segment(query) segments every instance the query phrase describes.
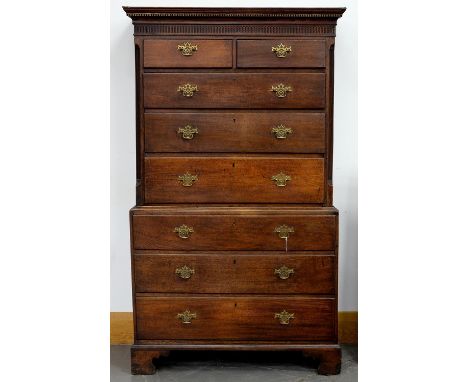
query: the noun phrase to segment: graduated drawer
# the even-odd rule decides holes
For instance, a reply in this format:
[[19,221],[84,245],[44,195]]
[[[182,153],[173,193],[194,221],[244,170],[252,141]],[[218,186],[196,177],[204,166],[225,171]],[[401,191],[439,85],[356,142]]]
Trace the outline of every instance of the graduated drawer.
[[267,68],[321,68],[326,66],[326,45],[324,40],[308,40],[277,39],[273,40],[237,40],[237,67],[242,68],[252,68],[256,67]]
[[324,159],[316,157],[299,157],[295,156],[287,157],[265,156],[261,157],[249,156],[146,156],[145,161],[145,203],[322,203],[324,199]]
[[171,113],[161,113],[145,113],[145,152],[267,152],[290,153],[323,153],[325,149],[325,113],[258,112],[245,112],[229,113],[207,112],[189,113],[185,112]]
[[170,296],[170,297],[136,297],[137,340],[169,339],[174,340],[187,339],[194,340],[198,339],[237,340],[285,340],[330,341],[334,340],[335,326],[334,312],[336,303],[334,298],[290,297],[246,297],[240,296],[218,297],[195,296],[185,297]]
[[283,158],[276,157],[206,156],[177,157],[173,156],[146,156],[145,161],[145,203],[322,203],[324,198],[324,158],[298,157],[294,156]]
[[221,250],[228,251],[258,250],[269,251],[285,251],[287,245],[289,251],[332,251],[336,250],[337,232],[337,211],[333,208],[320,208],[304,207],[300,208],[246,207],[139,207],[132,209],[131,214],[133,246],[133,250],[156,250],[211,251]]
[[313,108],[323,108],[325,104],[325,74],[321,73],[148,73],[143,76],[144,88],[144,108],[246,108],[250,109]]
[[212,40],[206,39],[202,40],[180,39],[146,39],[144,42],[144,67],[149,68],[232,68],[232,40]]
[[174,293],[227,293],[290,294],[335,294],[335,257],[333,252],[316,254],[287,254],[280,252],[270,254],[230,253],[217,252],[208,254],[185,254],[181,253],[163,254],[149,254],[139,253],[134,256],[134,276],[136,292]]

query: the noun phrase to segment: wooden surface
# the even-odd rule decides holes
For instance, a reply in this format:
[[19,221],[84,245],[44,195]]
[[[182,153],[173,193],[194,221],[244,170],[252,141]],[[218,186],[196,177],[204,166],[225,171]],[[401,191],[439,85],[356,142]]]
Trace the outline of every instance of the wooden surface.
[[133,312],[110,312],[110,341],[111,345],[124,344],[132,344],[134,339],[133,314]]
[[[144,67],[153,68],[228,68],[232,67],[232,40],[221,40],[167,39],[149,39],[144,41]],[[197,46],[197,50],[190,55],[184,56],[177,47],[187,42]]]
[[[338,217],[336,209],[332,208],[333,80],[335,24],[345,9],[159,8],[124,7],[134,24],[137,103],[137,207],[131,210],[133,299],[135,312],[136,345],[132,347],[132,374],[150,374],[154,372],[153,360],[172,350],[302,350],[305,356],[318,360],[318,373],[337,374],[340,368],[340,354],[337,323]],[[296,315],[289,325],[280,325],[273,315],[283,309],[293,310]],[[294,131],[282,140],[275,138],[271,130],[276,123],[285,124]],[[197,318],[190,324],[182,324],[176,315],[187,309],[197,309]],[[294,268],[295,273],[285,280],[278,279],[273,270],[280,264]],[[199,49],[190,56],[183,56],[174,44],[185,43],[197,44]],[[199,131],[191,140],[183,140],[178,130],[191,123]],[[277,187],[270,178],[281,171],[292,177],[285,187]],[[199,177],[191,187],[183,187],[177,177],[187,172]],[[273,231],[280,225],[295,227],[287,242]],[[184,265],[194,267],[190,279],[181,280],[174,270]],[[283,58],[278,58],[271,48],[281,43],[293,49]],[[197,91],[189,98],[177,90],[185,84],[197,85]],[[174,230],[185,223],[194,230],[187,238],[181,238]],[[280,84],[293,88],[282,99],[271,89]]]
[[[297,113],[272,111],[262,112],[184,112],[169,112],[145,113],[145,151],[149,153],[179,152],[206,153],[242,153],[323,153],[325,149],[325,113],[301,112]],[[277,125],[282,125],[292,130],[284,139],[278,139],[272,131]],[[184,139],[178,131],[188,125],[197,129],[198,133],[193,135],[193,139]]]
[[[240,296],[220,297],[194,295],[182,297],[177,296],[163,297],[136,297],[137,339],[143,340],[184,339],[251,340],[270,340],[273,335],[276,340],[306,340],[311,342],[335,340],[334,335],[335,324],[334,319],[335,300],[331,298],[291,297],[280,297]],[[288,325],[282,325],[274,315],[284,310],[295,315]],[[187,310],[197,315],[190,324],[184,324],[176,315]]]
[[339,374],[341,370],[341,349],[337,348],[330,348],[328,349],[307,349],[303,351],[304,357],[313,359],[319,362],[317,372],[322,375],[332,375]]
[[[130,345],[134,343],[133,322],[133,312],[110,312],[110,345]],[[339,343],[357,345],[358,343],[358,312],[338,312],[338,335]]]
[[[326,45],[325,40],[301,40],[283,39],[259,40],[237,40],[237,67],[242,68],[321,68],[326,66]],[[285,57],[279,57],[272,50],[273,47],[277,47],[280,43],[292,50],[286,53]]]
[[[144,97],[144,108],[199,108],[206,109],[221,108],[234,109],[238,108],[261,109],[282,109],[286,108],[303,109],[319,109],[325,107],[325,75],[321,73],[270,73],[266,72],[258,73],[147,73],[143,75]],[[196,85],[199,90],[191,97],[185,97],[177,88],[186,84]],[[271,88],[280,84],[291,87],[292,91],[287,93],[287,97],[281,98],[277,97]]]
[[[173,215],[134,215],[132,219],[133,241],[133,249],[138,250],[142,249],[159,250],[188,250],[192,251],[205,250],[225,250],[229,251],[250,250],[284,251],[286,246],[285,239],[281,239],[275,231],[276,227],[286,225],[295,229],[288,239],[288,251],[335,250],[336,242],[336,217],[332,215],[313,216],[301,215],[285,215],[281,216],[273,215],[196,215],[179,214],[175,210]],[[185,224],[195,231],[186,239],[180,238],[174,229]]]
[[338,312],[339,330],[338,334],[340,343],[349,344],[358,344],[358,312],[348,311]]
[[[199,254],[143,252],[136,254],[134,260],[135,288],[137,293],[151,292],[166,293],[190,293],[194,291],[198,293],[232,293],[299,294],[335,294],[335,257],[333,252],[311,254],[306,252],[299,254],[286,254],[282,252],[257,254],[257,252],[240,253],[224,252],[214,252]],[[175,271],[185,266],[195,272],[187,279],[181,278]],[[286,279],[282,279],[274,272],[284,266],[294,271]]]
[[161,357],[170,355],[168,351],[162,351],[146,349],[140,349],[136,347],[132,347],[131,352],[131,373],[134,375],[149,375],[154,374],[156,370],[153,362]]
[[[324,184],[324,162],[322,158],[265,156],[259,157],[232,156],[228,157],[218,156],[190,156],[185,157],[175,156],[145,157],[145,203],[322,203],[325,195]],[[199,178],[190,186],[184,186],[178,177],[188,173]],[[272,177],[281,173],[290,176],[291,180],[286,182],[286,186],[279,187]]]

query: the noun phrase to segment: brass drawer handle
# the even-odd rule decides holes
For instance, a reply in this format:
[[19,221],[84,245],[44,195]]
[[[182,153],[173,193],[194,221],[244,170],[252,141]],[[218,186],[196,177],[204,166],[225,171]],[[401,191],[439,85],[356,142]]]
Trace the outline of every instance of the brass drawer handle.
[[290,227],[286,225],[279,225],[281,226],[277,226],[274,231],[276,233],[278,233],[279,238],[284,239],[285,239],[289,238],[290,234],[295,232],[294,229],[294,227]]
[[284,265],[277,269],[275,269],[274,273],[276,276],[277,274],[280,279],[284,280],[289,278],[291,274],[294,274],[294,269],[286,267]]
[[288,92],[292,92],[292,87],[290,86],[285,86],[285,85],[281,83],[277,85],[273,85],[271,88],[271,91],[275,93],[278,98],[282,98],[286,97],[287,93]]
[[175,228],[174,231],[174,232],[178,233],[178,236],[183,239],[189,238],[190,234],[194,232],[194,231],[193,227],[190,227],[184,224],[180,226]]
[[192,186],[194,182],[198,180],[198,176],[196,175],[192,175],[189,173],[185,173],[185,174],[178,176],[178,180],[182,182],[182,184],[184,187],[188,187]]
[[292,50],[291,46],[288,47],[286,46],[282,43],[281,43],[275,47],[272,47],[272,52],[276,53],[276,56],[279,58],[285,58],[287,54],[287,53],[292,52]]
[[281,172],[281,173],[274,175],[271,178],[271,180],[275,182],[277,187],[284,187],[287,185],[287,181],[291,181],[291,177]]
[[194,52],[198,50],[198,46],[197,45],[193,45],[189,42],[185,42],[184,44],[180,45],[177,46],[177,49],[182,52],[180,53],[184,56],[191,56],[193,53]]
[[183,324],[191,324],[192,319],[198,318],[196,313],[192,313],[188,310],[185,311],[177,314],[177,318],[181,320]]
[[183,127],[178,129],[178,134],[181,134],[183,139],[190,140],[194,138],[194,134],[198,134],[198,129],[191,126],[191,125],[187,125]]
[[187,83],[187,84],[179,86],[177,91],[180,92],[182,92],[183,96],[187,97],[191,97],[195,94],[193,93],[198,91],[198,89],[197,85],[193,85],[189,83]]
[[293,132],[293,130],[292,129],[287,127],[282,124],[273,127],[272,129],[272,133],[275,134],[276,138],[279,139],[286,139],[288,134],[292,134]]
[[192,269],[186,265],[182,266],[184,267],[178,268],[175,271],[175,272],[180,278],[185,279],[190,279],[190,277],[196,272],[194,271],[196,270]]
[[275,319],[279,319],[280,324],[283,325],[288,325],[290,322],[290,320],[295,318],[294,313],[290,313],[285,310],[284,310],[280,313],[275,313],[274,317]]

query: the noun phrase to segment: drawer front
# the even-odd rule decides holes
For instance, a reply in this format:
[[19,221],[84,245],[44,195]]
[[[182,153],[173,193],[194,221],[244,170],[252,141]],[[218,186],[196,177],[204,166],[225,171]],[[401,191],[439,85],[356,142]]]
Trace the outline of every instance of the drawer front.
[[168,39],[146,39],[144,42],[144,66],[148,68],[232,68],[232,40],[214,40]]
[[325,41],[321,40],[237,40],[237,67],[244,68],[262,67],[263,68],[321,68],[326,66],[326,48]]
[[332,253],[320,255],[316,254],[290,255],[281,252],[275,254],[261,255],[246,253],[228,254],[224,253],[206,254],[138,254],[134,255],[135,284],[136,292],[173,293],[224,293],[295,294],[307,293],[312,294],[335,294],[335,257]]
[[149,113],[145,114],[145,152],[267,152],[290,153],[323,153],[325,149],[325,113],[316,113],[246,112],[232,113]]
[[[218,215],[214,213],[210,215],[201,215],[194,213],[175,213],[171,215],[134,215],[132,219],[133,245],[134,250],[179,250],[187,251],[206,250],[222,250],[231,251],[249,250],[284,251],[286,247],[286,239],[279,237],[288,235],[287,246],[290,251],[336,250],[337,215],[303,215],[299,213],[292,215],[260,215],[234,214]],[[286,233],[291,230],[295,232]]]
[[192,340],[201,339],[250,340],[305,340],[309,342],[318,341],[334,341],[335,323],[334,313],[336,302],[333,298],[287,297],[202,297],[198,296],[184,297],[174,297],[136,297],[137,339],[141,340],[188,339]]
[[144,107],[149,108],[241,108],[256,109],[307,108],[312,109],[325,107],[325,74],[321,73],[206,73],[146,73],[144,77]]
[[221,156],[201,157],[145,157],[145,203],[279,203],[322,203],[324,198],[324,158],[317,158],[291,157],[287,158],[269,157],[225,157]]

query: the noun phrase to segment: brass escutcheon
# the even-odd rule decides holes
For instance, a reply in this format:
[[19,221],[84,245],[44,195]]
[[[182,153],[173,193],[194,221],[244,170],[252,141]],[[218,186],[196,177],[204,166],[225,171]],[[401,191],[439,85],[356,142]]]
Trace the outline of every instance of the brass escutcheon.
[[192,313],[188,310],[185,311],[177,314],[177,318],[181,320],[183,324],[191,324],[192,319],[198,318],[196,313]]
[[276,186],[280,187],[284,187],[287,185],[287,181],[291,181],[291,177],[290,176],[283,173],[278,173],[280,174],[273,175],[271,178],[272,181],[276,182]]
[[271,88],[271,91],[275,93],[278,98],[282,98],[286,97],[287,93],[288,92],[292,92],[292,87],[290,86],[285,86],[285,85],[281,83],[277,85],[273,85]]
[[290,234],[295,232],[294,229],[294,227],[290,227],[286,225],[279,225],[281,226],[277,226],[274,231],[276,233],[278,233],[279,238],[284,239],[289,238],[289,236]]
[[182,55],[186,56],[190,56],[194,53],[193,52],[198,50],[198,46],[197,45],[193,45],[189,42],[185,42],[184,44],[176,46],[179,51],[181,51]]
[[272,47],[272,52],[276,53],[276,56],[279,58],[285,58],[288,52],[292,52],[292,50],[291,46],[287,47],[282,43],[281,43],[275,47]]
[[198,91],[198,89],[197,85],[193,85],[189,83],[187,83],[187,84],[179,86],[177,91],[180,92],[182,92],[183,96],[187,97],[191,97],[195,94],[193,93]]
[[290,322],[290,320],[295,318],[294,315],[294,313],[290,313],[285,310],[284,310],[280,313],[275,313],[274,317],[275,319],[279,319],[281,325],[288,325]]
[[287,127],[282,124],[273,127],[272,129],[272,133],[275,134],[276,138],[279,139],[286,139],[288,134],[292,134],[293,130],[292,129]]
[[182,138],[185,139],[190,140],[194,138],[194,134],[198,134],[198,129],[193,127],[190,125],[186,125],[186,126],[179,128],[178,131],[179,134],[182,134]]
[[180,278],[185,279],[189,279],[195,272],[195,270],[188,267],[189,266],[184,265],[183,267],[179,268],[176,269],[175,272]]
[[279,278],[284,280],[289,278],[291,274],[294,274],[294,269],[286,267],[284,265],[277,269],[275,269],[274,273],[276,276],[277,274]]
[[198,180],[198,176],[196,175],[192,175],[189,173],[185,173],[185,174],[178,176],[178,180],[181,181],[183,186],[188,187],[192,186],[194,182]]
[[190,234],[194,232],[194,229],[184,224],[180,226],[175,228],[174,227],[174,232],[178,233],[178,236],[183,239],[189,238]]

